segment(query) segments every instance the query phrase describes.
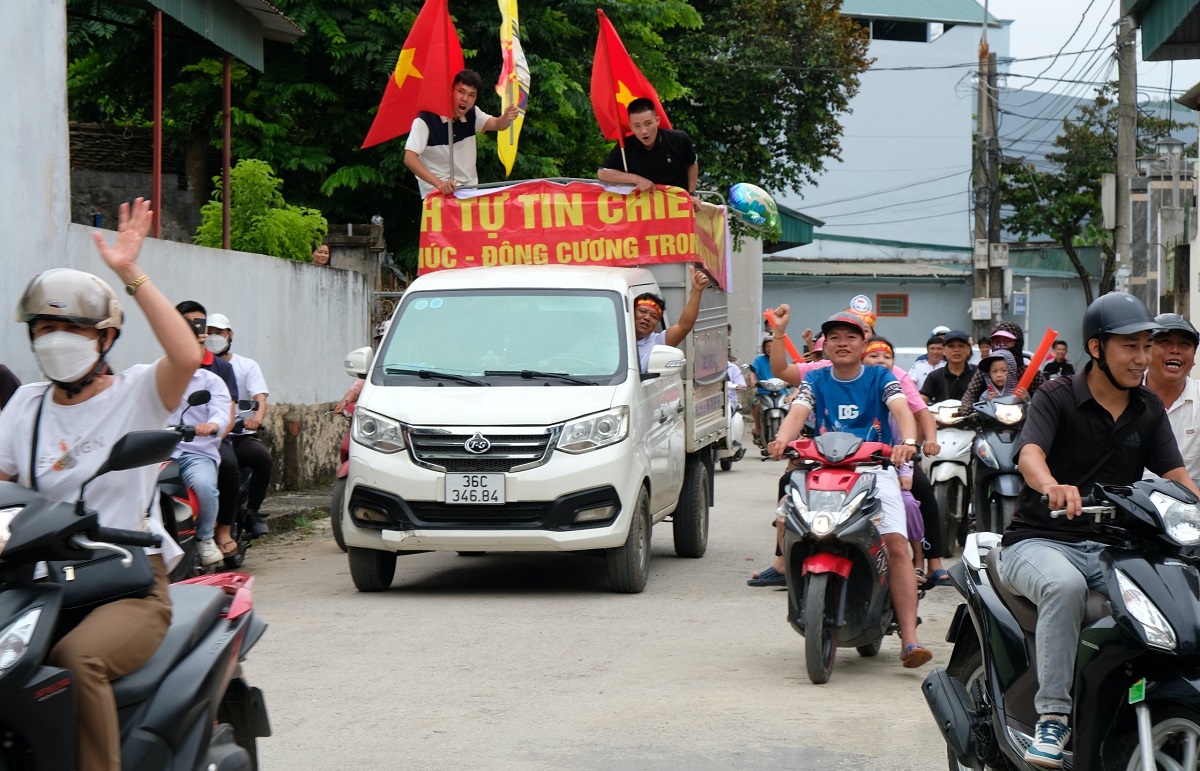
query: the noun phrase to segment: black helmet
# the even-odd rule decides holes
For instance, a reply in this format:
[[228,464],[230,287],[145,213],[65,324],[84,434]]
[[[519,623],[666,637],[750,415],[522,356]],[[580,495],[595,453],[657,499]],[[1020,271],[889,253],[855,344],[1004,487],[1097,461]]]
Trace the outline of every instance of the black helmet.
[[1085,311],[1082,328],[1085,345],[1088,340],[1114,335],[1132,334],[1145,331],[1153,332],[1160,327],[1141,300],[1129,294],[1121,292],[1110,292],[1094,300]]
[[1172,332],[1179,332],[1189,339],[1194,348],[1200,346],[1200,334],[1189,320],[1180,314],[1172,313],[1163,313],[1154,318],[1159,328],[1155,333],[1156,338],[1159,334],[1166,334]]

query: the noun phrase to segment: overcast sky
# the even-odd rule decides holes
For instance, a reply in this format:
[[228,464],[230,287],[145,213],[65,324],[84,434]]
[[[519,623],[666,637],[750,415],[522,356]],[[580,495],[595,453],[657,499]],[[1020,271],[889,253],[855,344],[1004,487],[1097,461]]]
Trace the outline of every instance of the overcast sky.
[[[1051,78],[1097,81],[1116,78],[1116,68],[1109,51],[1070,55],[1074,52],[1111,44],[1114,40],[1119,0],[989,0],[988,10],[996,18],[1013,20],[1010,30],[1010,54],[1017,58],[1052,56],[1062,49],[1065,53],[1056,60],[1047,59],[1013,63],[1011,72],[1021,75],[1036,76],[1049,66],[1048,72],[1032,87],[1038,90],[1081,92],[1088,87],[1047,80]],[[1137,49],[1139,89],[1142,98],[1165,99],[1172,80],[1172,62],[1142,62],[1140,38]],[[1173,95],[1179,96],[1200,81],[1200,60],[1173,62]],[[1008,86],[1017,87],[1031,84],[1030,78],[1011,77]]]

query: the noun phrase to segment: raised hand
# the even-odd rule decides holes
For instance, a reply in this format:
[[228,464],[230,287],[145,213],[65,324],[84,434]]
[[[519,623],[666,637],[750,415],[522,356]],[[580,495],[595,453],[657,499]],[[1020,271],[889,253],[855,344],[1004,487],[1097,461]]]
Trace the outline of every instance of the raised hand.
[[689,270],[692,286],[695,291],[703,291],[709,284],[708,277],[704,271],[696,270],[693,266],[689,264]]
[[788,304],[784,303],[775,308],[773,312],[775,319],[774,330],[780,334],[783,334],[790,319],[790,308]]
[[142,198],[137,198],[132,205],[125,203],[120,206],[118,217],[118,234],[115,243],[109,247],[103,234],[99,232],[93,232],[93,237],[100,255],[107,265],[127,283],[139,277],[141,272],[137,267],[137,259],[143,242],[149,232],[152,221],[150,202]]

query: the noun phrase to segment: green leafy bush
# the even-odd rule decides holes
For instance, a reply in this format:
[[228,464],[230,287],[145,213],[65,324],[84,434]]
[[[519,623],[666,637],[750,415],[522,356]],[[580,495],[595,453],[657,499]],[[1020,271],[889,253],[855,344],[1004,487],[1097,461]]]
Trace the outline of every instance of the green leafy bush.
[[[233,250],[265,254],[298,261],[309,261],[313,250],[321,243],[328,229],[328,223],[319,210],[287,204],[280,190],[282,183],[265,161],[243,158],[231,171],[230,243]],[[194,240],[199,245],[220,248],[222,244],[222,179],[218,176],[213,178],[215,188],[211,198],[201,209],[201,222]]]

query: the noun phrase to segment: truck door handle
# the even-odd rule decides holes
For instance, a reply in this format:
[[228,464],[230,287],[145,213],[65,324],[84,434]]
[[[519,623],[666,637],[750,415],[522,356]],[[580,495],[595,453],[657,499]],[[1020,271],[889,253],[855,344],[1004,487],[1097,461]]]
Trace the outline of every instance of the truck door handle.
[[685,408],[682,404],[681,404],[676,407],[676,413],[683,413]]
[[667,422],[668,418],[668,417],[665,413],[660,415],[658,422],[661,424]]

